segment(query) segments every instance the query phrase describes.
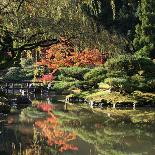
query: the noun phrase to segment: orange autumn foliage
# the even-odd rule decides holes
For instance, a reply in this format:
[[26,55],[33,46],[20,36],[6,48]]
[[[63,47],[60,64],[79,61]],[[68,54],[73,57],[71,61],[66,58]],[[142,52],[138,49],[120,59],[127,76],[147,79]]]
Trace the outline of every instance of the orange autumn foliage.
[[43,74],[41,78],[37,78],[37,81],[40,82],[46,82],[44,83],[49,82],[50,82],[54,80],[55,78],[54,74],[57,72],[57,69],[55,69],[51,72],[53,73],[45,74],[44,76]]
[[38,64],[36,65],[48,66],[49,69],[54,70],[52,69],[57,69],[60,67],[79,66],[97,66],[102,64],[105,62],[104,57],[101,52],[97,49],[91,49],[93,50],[86,49],[82,51],[77,51],[76,49],[70,42],[63,38],[62,37],[60,43],[53,45],[49,48],[45,49],[42,50],[42,57],[40,61],[36,63]]
[[53,109],[53,105],[51,104],[45,103],[41,103],[37,105],[37,107],[40,111],[41,110],[45,112],[49,112]]

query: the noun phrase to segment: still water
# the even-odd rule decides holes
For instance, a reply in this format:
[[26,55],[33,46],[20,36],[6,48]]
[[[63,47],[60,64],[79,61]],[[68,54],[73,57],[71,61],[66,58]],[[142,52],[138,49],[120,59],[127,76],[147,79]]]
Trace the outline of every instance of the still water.
[[[60,137],[60,135],[57,135],[56,139],[66,139],[65,143],[66,143],[77,149],[68,149],[60,151],[61,146],[52,145],[52,142],[50,143],[47,135],[45,136],[41,135],[41,129],[36,128],[35,124],[38,120],[44,123],[48,116],[44,113],[36,112],[32,106],[28,109],[12,113],[7,116],[1,117],[1,120],[4,120],[4,126],[0,126],[0,155],[155,155],[155,133],[154,129],[146,126],[139,126],[137,127],[130,124],[121,123],[117,124],[112,124],[107,121],[107,118],[101,115],[96,115],[92,114],[91,110],[83,109],[81,111],[80,106],[77,110],[73,109],[70,111],[65,103],[57,101],[56,100],[61,98],[61,96],[58,97],[53,97],[41,99],[37,98],[33,99],[33,105],[40,103],[47,104],[51,104],[53,108],[53,113],[56,117],[59,125],[56,125],[56,128],[52,128],[52,132],[61,131],[58,133],[63,134],[64,137]],[[69,135],[74,137],[70,137],[66,138]],[[51,137],[54,137],[51,133]],[[47,134],[45,131],[44,134]],[[76,134],[73,136],[72,134]]]

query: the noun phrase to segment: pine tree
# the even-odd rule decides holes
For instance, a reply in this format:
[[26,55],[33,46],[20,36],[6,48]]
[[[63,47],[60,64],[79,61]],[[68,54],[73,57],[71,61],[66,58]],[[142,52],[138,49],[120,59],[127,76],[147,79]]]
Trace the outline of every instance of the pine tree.
[[135,31],[135,27],[137,23],[137,16],[135,15],[137,10],[138,5],[138,1],[132,0],[113,0],[113,1],[115,4],[115,16],[114,25],[115,29],[119,30],[119,32],[123,33],[121,34],[127,35],[128,33],[133,40],[133,36],[131,36],[134,31]]
[[155,55],[155,20],[155,0],[141,0],[140,4],[139,5],[138,15],[139,19],[139,23],[136,27],[136,33],[135,38],[133,42],[134,46],[136,50],[136,52],[135,54],[140,57],[154,57]]

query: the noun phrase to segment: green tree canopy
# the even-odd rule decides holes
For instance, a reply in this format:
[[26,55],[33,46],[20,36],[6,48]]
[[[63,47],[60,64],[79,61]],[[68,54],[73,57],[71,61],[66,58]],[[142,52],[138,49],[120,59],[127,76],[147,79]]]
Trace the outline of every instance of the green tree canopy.
[[136,26],[136,35],[134,41],[134,45],[136,50],[137,50],[136,54],[141,57],[154,57],[155,55],[154,51],[155,49],[155,1],[153,0],[141,0],[140,5],[139,3],[139,7],[138,14],[140,23]]
[[[2,68],[9,63],[15,62],[19,60],[21,52],[25,50],[30,50],[35,48],[39,46],[44,47],[59,42],[59,36],[64,36],[67,38],[72,39],[72,41],[79,49],[87,47],[88,48],[99,48],[103,51],[116,53],[124,51],[125,42],[120,36],[115,34],[111,34],[102,27],[99,33],[95,20],[89,17],[83,10],[83,6],[87,4],[88,6],[88,1],[57,0],[37,0],[39,1],[31,0],[32,1],[26,0],[17,1],[11,0],[2,0],[0,3],[0,64],[1,68]],[[98,21],[102,20],[101,16],[107,16],[108,12],[104,10],[105,13],[98,12]],[[105,5],[101,10],[105,9]],[[106,1],[106,6],[109,5]],[[110,6],[107,7],[111,10]],[[94,6],[92,10],[95,10]],[[89,10],[91,10],[90,6]]]

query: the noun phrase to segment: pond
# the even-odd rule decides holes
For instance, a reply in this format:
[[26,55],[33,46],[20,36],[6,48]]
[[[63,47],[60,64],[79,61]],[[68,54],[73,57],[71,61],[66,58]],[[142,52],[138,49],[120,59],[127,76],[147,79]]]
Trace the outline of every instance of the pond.
[[[47,97],[37,98],[32,98],[33,106],[22,110],[23,111],[13,111],[10,115],[1,117],[0,123],[5,125],[0,127],[0,155],[67,155],[155,155],[155,135],[154,128],[149,127],[144,125],[138,126],[134,126],[131,124],[127,124],[123,122],[119,123],[114,123],[109,122],[107,117],[100,115],[92,113],[92,109],[82,108],[79,106],[76,108],[72,105],[57,101],[57,99],[62,100],[63,96],[53,96],[46,98]],[[47,105],[47,104],[52,105],[52,113],[43,112],[39,110],[38,111],[35,105],[40,105],[38,104]],[[44,108],[44,112],[49,107]],[[54,114],[55,119],[52,118]]]

